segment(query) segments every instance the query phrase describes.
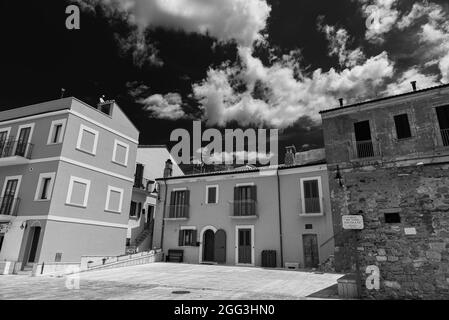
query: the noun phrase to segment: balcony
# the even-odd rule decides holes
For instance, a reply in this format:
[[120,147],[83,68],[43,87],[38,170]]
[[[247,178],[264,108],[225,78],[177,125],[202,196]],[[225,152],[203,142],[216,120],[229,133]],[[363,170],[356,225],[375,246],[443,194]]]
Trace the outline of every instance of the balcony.
[[6,196],[4,197],[0,197],[0,216],[4,216],[13,217],[17,216],[17,214],[20,202],[20,198],[17,198],[13,196]]
[[303,204],[300,216],[306,217],[321,216],[324,214],[324,207],[323,209],[324,202],[324,198],[314,197],[316,198],[303,198]]
[[0,142],[0,166],[24,164],[28,163],[31,158],[33,148],[33,144],[24,142],[20,140],[13,141]]
[[189,205],[185,204],[170,204],[172,205],[168,205],[168,216],[164,219],[167,220],[187,220],[189,217]]
[[137,176],[135,176],[133,188],[134,188],[151,193],[153,190],[154,181],[149,179]]
[[441,129],[440,131],[442,139],[443,145],[444,146],[449,146],[449,128],[445,129]]
[[356,145],[357,155],[358,158],[368,158],[373,157],[375,156],[375,152],[374,147],[372,140],[367,140],[365,141],[356,141]]
[[231,218],[240,219],[249,219],[256,218],[258,217],[257,206],[257,201],[251,199],[248,199],[244,200],[237,200],[230,202],[230,208],[231,212],[230,214]]

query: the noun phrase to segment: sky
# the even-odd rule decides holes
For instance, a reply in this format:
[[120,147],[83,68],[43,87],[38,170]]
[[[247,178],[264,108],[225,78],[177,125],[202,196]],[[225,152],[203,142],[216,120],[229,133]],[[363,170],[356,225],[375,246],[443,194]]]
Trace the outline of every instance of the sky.
[[[275,128],[279,130],[279,153],[283,153],[283,147],[294,144],[299,151],[323,146],[319,111],[338,106],[338,99],[343,98],[345,104],[411,91],[410,81],[417,81],[418,89],[449,83],[449,1],[359,0],[225,0],[99,0],[69,1],[55,0],[27,1],[1,0],[0,5],[0,82],[0,110],[7,109],[59,98],[62,87],[67,93],[95,106],[101,94],[115,100],[141,131],[140,144],[171,144],[170,133],[177,128],[192,129],[192,120],[201,120],[205,128]],[[65,28],[66,6],[76,4],[81,10],[79,31]]]

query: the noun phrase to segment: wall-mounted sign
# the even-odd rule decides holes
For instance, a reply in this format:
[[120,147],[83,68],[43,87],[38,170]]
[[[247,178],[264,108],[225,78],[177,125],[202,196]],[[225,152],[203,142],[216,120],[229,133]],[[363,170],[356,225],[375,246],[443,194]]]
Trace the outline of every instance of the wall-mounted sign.
[[0,233],[5,233],[9,230],[10,224],[11,223],[0,223]]
[[342,223],[343,229],[354,230],[360,230],[364,228],[363,217],[364,216],[358,215],[343,215],[342,218]]

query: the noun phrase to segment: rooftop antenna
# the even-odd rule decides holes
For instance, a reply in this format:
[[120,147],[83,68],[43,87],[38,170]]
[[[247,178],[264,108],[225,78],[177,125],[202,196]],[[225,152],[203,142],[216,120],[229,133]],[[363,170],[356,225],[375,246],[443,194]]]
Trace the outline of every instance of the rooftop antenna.
[[63,98],[66,90],[64,89],[66,88],[61,88],[61,100]]

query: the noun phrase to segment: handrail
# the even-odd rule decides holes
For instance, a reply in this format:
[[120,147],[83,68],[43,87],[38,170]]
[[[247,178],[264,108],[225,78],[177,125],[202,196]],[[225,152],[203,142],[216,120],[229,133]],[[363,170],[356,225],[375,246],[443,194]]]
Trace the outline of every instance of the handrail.
[[8,157],[17,156],[23,157],[29,159],[31,159],[32,150],[34,145],[30,143],[20,140],[9,140],[7,141],[0,141],[0,158],[4,158]]

